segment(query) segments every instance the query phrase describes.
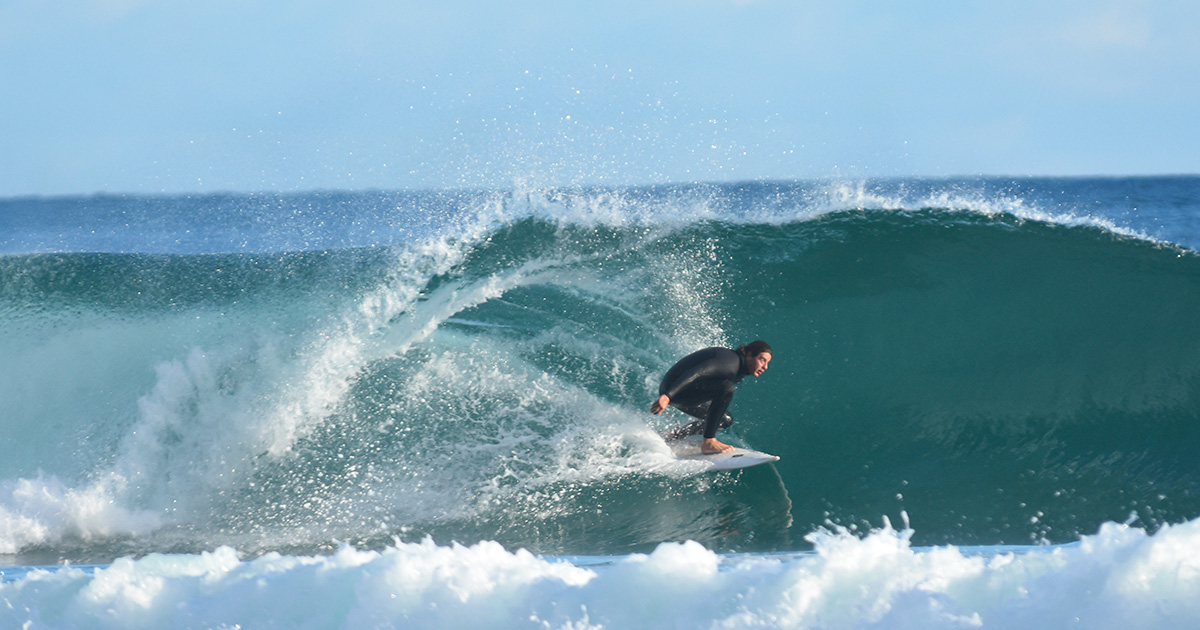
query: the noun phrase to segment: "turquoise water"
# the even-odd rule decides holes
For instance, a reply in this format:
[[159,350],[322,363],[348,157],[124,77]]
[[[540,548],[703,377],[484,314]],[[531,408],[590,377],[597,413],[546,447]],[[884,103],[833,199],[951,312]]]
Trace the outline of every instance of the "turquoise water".
[[[812,570],[813,550],[888,548],[920,564],[928,546],[969,546],[994,559],[1016,546],[1045,564],[1110,523],[1105,545],[1163,545],[1158,530],[1187,532],[1200,510],[1194,451],[1200,440],[1200,177],[1110,179],[916,180],[668,186],[628,189],[13,199],[0,202],[0,437],[0,559],[13,566],[10,584],[28,584],[31,564],[99,563],[160,553],[208,567],[200,553],[226,548],[248,560],[269,552],[312,563],[348,544],[361,553],[408,554],[431,567],[452,542],[574,560],[577,569],[638,564],[647,552],[732,569],[744,562],[782,562],[783,573]],[[646,413],[660,376],[682,354],[710,345],[735,345],[761,337],[775,348],[771,370],[740,385],[730,410],[736,422],[721,438],[782,456],[778,463],[734,473],[702,474],[672,458],[655,433],[682,419]],[[56,578],[75,585],[94,579],[86,572]]]

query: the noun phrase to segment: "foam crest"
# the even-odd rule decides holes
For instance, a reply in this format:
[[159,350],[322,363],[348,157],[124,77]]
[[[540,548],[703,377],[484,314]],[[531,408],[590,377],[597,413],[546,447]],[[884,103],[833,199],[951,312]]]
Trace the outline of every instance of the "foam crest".
[[92,571],[72,568],[23,572],[0,584],[0,596],[11,604],[0,612],[0,620],[16,628],[29,621],[43,628],[236,627],[473,627],[484,617],[496,628],[848,627],[928,628],[1127,627],[1188,628],[1200,622],[1200,522],[1192,521],[1151,534],[1114,523],[1070,546],[996,549],[912,548],[907,534],[887,527],[859,538],[840,531],[814,534],[815,552],[768,556],[721,556],[693,542],[663,544],[651,553],[607,558],[546,558],[484,542],[470,546],[399,542],[377,553],[346,547],[329,556],[288,556],[273,554],[242,562],[229,547],[197,555],[152,555],[138,560],[124,559]]
[[161,524],[161,518],[153,512],[124,507],[115,500],[124,492],[126,481],[119,476],[109,475],[97,482],[79,489],[68,486],[52,475],[41,474],[32,479],[19,479],[0,482],[0,554],[15,554],[31,546],[51,544],[68,537],[91,539],[150,532]]
[[1044,200],[1028,193],[992,189],[987,180],[964,182],[907,182],[831,180],[805,188],[800,200],[790,205],[766,205],[746,215],[751,221],[774,224],[813,220],[835,213],[847,211],[861,211],[908,212],[926,210],[937,210],[950,213],[963,212],[992,218],[1007,216],[1019,219],[1073,227],[1090,227],[1127,237],[1154,242],[1160,242],[1141,230],[1120,225],[1110,217],[1093,213],[1086,213],[1067,207],[1049,207]]

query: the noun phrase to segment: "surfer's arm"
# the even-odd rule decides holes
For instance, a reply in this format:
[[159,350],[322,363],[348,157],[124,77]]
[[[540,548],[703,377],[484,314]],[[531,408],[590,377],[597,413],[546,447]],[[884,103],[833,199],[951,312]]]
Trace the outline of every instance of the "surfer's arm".
[[651,414],[659,414],[666,409],[670,402],[670,398],[665,394],[659,396],[651,406]]

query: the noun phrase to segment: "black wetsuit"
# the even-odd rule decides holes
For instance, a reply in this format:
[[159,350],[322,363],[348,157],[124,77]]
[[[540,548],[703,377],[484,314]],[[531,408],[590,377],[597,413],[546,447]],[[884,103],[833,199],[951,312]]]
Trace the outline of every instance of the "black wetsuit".
[[659,386],[659,394],[669,396],[671,406],[699,419],[691,424],[675,428],[664,435],[667,439],[677,439],[702,432],[705,438],[715,438],[716,430],[728,427],[733,421],[726,412],[737,384],[749,373],[742,355],[728,348],[711,347],[686,356],[669,369]]

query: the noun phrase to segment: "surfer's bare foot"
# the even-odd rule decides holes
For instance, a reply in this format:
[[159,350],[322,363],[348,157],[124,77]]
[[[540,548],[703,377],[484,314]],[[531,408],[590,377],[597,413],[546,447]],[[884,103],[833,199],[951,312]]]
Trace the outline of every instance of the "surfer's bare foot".
[[734,447],[720,442],[714,438],[705,438],[702,443],[701,447],[701,451],[706,454],[712,454],[730,451],[734,449]]

